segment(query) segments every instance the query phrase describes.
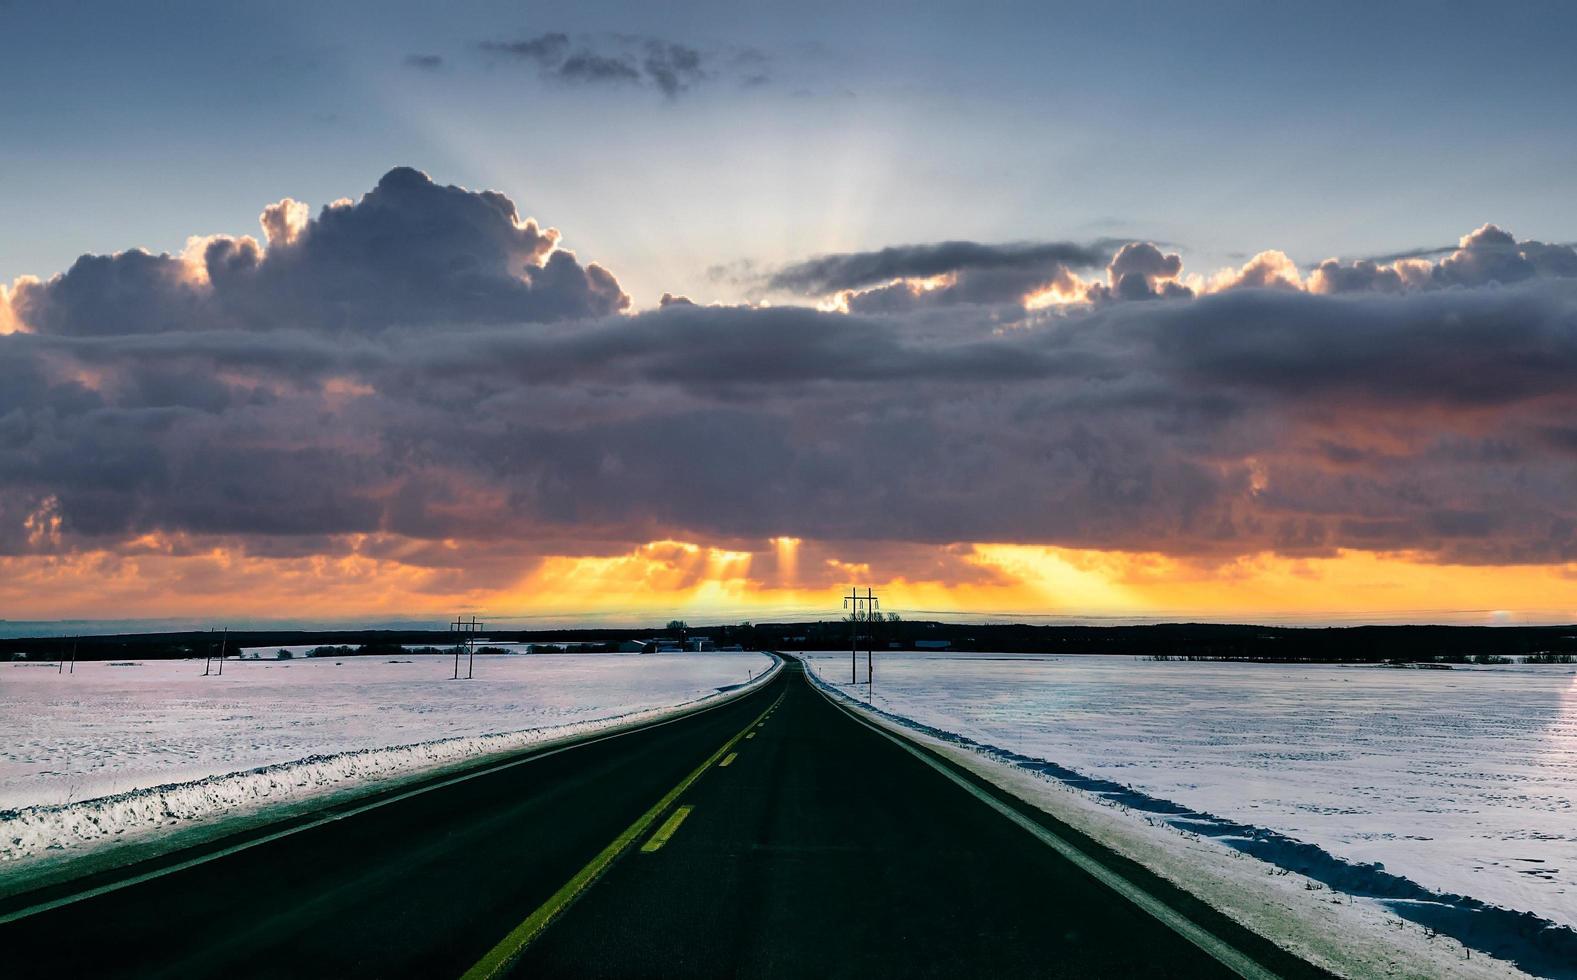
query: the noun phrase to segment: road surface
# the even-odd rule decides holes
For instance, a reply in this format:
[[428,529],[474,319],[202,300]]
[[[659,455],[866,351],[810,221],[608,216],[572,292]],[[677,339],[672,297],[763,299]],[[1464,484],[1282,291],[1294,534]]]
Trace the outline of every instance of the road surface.
[[[0,902],[0,939],[10,976],[778,976],[1324,976],[1307,965],[1046,817],[860,722],[813,688],[792,660],[778,678],[755,693],[677,721],[591,742],[433,788],[183,868],[17,918],[26,908],[71,897],[71,888]],[[193,855],[175,855],[90,885],[158,872]],[[1049,836],[1078,850],[1072,861],[1046,842]]]

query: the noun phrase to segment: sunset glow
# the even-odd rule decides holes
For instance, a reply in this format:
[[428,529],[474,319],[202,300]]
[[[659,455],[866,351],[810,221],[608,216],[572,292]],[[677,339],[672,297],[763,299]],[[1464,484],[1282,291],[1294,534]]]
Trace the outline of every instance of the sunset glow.
[[[1215,564],[1144,554],[997,544],[905,549],[873,568],[828,556],[821,547],[814,567],[796,570],[798,542],[776,538],[755,551],[716,548],[678,541],[653,542],[629,552],[603,556],[552,555],[512,562],[494,555],[468,564],[463,548],[452,549],[454,567],[437,567],[368,553],[398,554],[401,549],[386,541],[336,556],[273,557],[220,547],[194,553],[149,536],[116,553],[94,552],[66,557],[0,558],[0,601],[14,619],[72,618],[85,602],[104,618],[210,616],[353,618],[440,617],[459,608],[496,616],[564,621],[594,613],[641,621],[680,614],[703,622],[838,617],[838,596],[856,579],[880,589],[884,609],[917,618],[1019,617],[1234,620],[1319,624],[1361,620],[1477,623],[1544,622],[1577,618],[1577,565],[1517,566],[1439,565],[1401,554],[1346,552],[1329,558],[1287,559],[1264,553]],[[425,563],[434,556],[413,543],[407,549]]]

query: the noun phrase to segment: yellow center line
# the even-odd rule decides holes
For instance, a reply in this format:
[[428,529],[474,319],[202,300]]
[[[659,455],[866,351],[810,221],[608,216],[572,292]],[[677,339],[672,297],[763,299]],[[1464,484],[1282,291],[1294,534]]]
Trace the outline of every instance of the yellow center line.
[[638,838],[710,767],[724,755],[786,695],[786,690],[773,705],[733,736],[601,851],[594,858],[508,934],[463,975],[462,980],[478,980],[497,976],[504,972],[543,931],[577,898],[604,873],[609,866]]
[[737,756],[737,753],[730,752],[721,762],[717,763],[719,768],[725,768],[732,764]]
[[672,836],[695,807],[687,805],[677,808],[644,845],[640,849],[642,853],[651,853],[660,849]]

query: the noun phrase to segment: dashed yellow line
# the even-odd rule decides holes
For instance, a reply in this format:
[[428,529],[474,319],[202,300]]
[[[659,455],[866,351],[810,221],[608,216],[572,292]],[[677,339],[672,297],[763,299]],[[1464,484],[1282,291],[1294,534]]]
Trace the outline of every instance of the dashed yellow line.
[[731,765],[737,756],[737,753],[729,753],[722,761],[718,763],[718,768],[725,768]]
[[[786,690],[773,705],[733,736],[600,852],[545,902],[508,934],[463,975],[463,980],[478,980],[499,976],[513,964],[530,944],[638,838],[709,768],[728,752],[786,695]],[[677,811],[663,827],[671,833],[685,817]],[[690,807],[683,807],[683,814],[688,815]]]
[[651,853],[657,851],[669,840],[692,811],[694,806],[680,806],[659,828],[645,844],[640,849],[642,853]]
[[750,733],[746,735],[746,740],[753,739],[757,733],[755,731],[751,731]]

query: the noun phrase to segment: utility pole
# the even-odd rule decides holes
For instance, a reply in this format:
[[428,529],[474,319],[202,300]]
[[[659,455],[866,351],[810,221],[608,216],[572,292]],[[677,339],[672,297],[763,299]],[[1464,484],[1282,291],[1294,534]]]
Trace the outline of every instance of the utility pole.
[[219,665],[218,676],[222,676],[225,658],[227,639],[228,627],[223,630],[219,659]]
[[[204,644],[205,652],[205,671],[203,676],[210,676],[212,655],[211,639]],[[212,631],[210,627],[210,636]]]
[[[468,670],[467,679],[472,679],[474,675],[474,651],[473,638],[475,633],[483,628],[483,623],[477,620],[474,615],[468,620],[461,620],[457,614],[457,620],[450,625],[450,629],[463,635],[463,640],[468,656]],[[460,646],[458,642],[455,647],[455,655],[453,679],[458,679],[458,667],[460,652]]]
[[874,635],[875,631],[874,625],[880,615],[877,611],[880,602],[873,594],[871,588],[867,586],[867,621],[868,625],[867,646],[867,670],[868,700],[872,683]]
[[843,605],[845,609],[851,610],[851,687],[857,684],[857,659],[859,608],[861,600],[855,587],[851,586],[851,594],[844,598]]
[[[850,595],[843,598],[844,608],[851,610],[851,687],[857,684],[858,631],[861,619],[861,605],[863,602],[867,626],[875,617],[879,601],[869,586],[865,596],[860,596],[856,588],[852,586]],[[873,630],[867,637],[867,678],[869,684],[872,671],[872,645],[874,641]]]
[[77,650],[80,637],[78,637],[73,640],[72,654],[69,674],[74,675],[74,668],[77,657]]

